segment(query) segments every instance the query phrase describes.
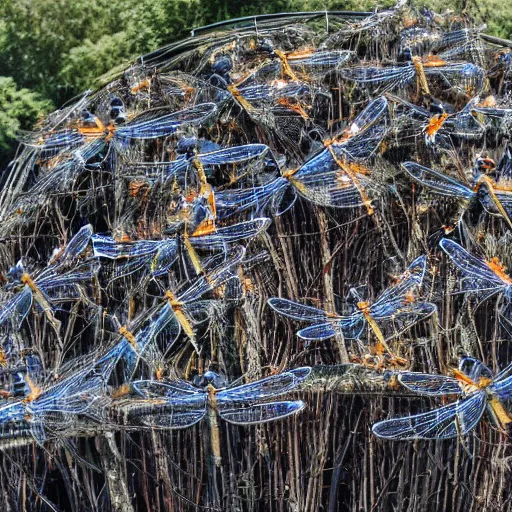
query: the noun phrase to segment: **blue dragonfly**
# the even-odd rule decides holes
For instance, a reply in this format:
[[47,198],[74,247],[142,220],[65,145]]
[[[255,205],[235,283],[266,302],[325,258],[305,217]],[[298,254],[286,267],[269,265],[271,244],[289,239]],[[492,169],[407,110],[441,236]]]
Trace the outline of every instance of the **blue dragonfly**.
[[380,190],[369,170],[361,162],[371,157],[378,149],[388,129],[388,102],[384,96],[370,102],[342,134],[324,142],[324,148],[309,159],[299,168],[282,172],[281,176],[265,184],[245,189],[231,189],[215,193],[217,214],[220,219],[229,217],[245,210],[260,211],[271,203],[273,210],[283,213],[279,208],[286,190],[291,190],[294,194],[294,199],[287,205],[286,210],[292,206],[297,194],[318,205],[341,208],[355,208],[363,205],[371,216],[374,212],[372,204],[371,192]]
[[47,267],[34,274],[30,274],[25,270],[21,261],[11,269],[8,275],[9,280],[8,289],[15,291],[0,307],[0,325],[12,320],[14,324],[19,326],[28,314],[34,301],[38,304],[57,333],[60,329],[60,321],[55,318],[54,313],[55,309],[54,303],[81,298],[78,286],[82,283],[90,282],[93,277],[99,270],[98,262],[90,260],[80,261],[87,248],[93,232],[91,225],[86,225],[80,229],[64,248],[58,250],[51,258]]
[[414,162],[404,162],[402,167],[412,179],[435,194],[459,199],[462,203],[465,209],[473,202],[479,201],[486,210],[491,214],[500,215],[507,222],[508,226],[512,228],[512,221],[510,217],[512,214],[512,187],[497,183],[486,174],[481,172],[481,165],[477,170],[472,188],[466,185],[457,180],[437,171],[433,170]]
[[313,325],[298,331],[297,335],[308,342],[315,340],[324,340],[341,333],[346,340],[359,340],[363,335],[365,328],[369,327],[377,340],[376,351],[377,355],[390,354],[393,360],[403,365],[407,360],[393,355],[388,345],[388,341],[399,336],[403,332],[422,320],[427,318],[436,312],[436,306],[432,303],[417,301],[417,294],[422,284],[426,270],[426,256],[421,256],[412,262],[408,269],[401,277],[397,283],[388,288],[372,303],[360,300],[357,304],[357,311],[347,316],[343,316],[281,298],[270,298],[267,303],[278,313],[293,319],[312,323]]
[[145,268],[149,268],[152,275],[156,277],[167,273],[177,258],[180,238],[187,249],[194,268],[198,274],[204,270],[196,251],[221,251],[226,252],[232,244],[244,240],[250,240],[266,229],[270,223],[270,219],[264,218],[258,218],[252,220],[239,223],[229,226],[217,227],[211,232],[203,230],[195,231],[189,235],[186,231],[181,235],[160,240],[140,240],[132,242],[118,242],[112,237],[101,235],[93,235],[92,240],[94,256],[114,260],[121,263],[123,275]]
[[480,301],[484,301],[497,294],[502,294],[509,303],[512,296],[512,278],[506,272],[506,267],[495,257],[488,260],[481,259],[471,254],[453,240],[444,238],[440,242],[441,249],[446,253],[453,263],[459,270],[462,276],[459,281],[461,292],[470,294],[476,296]]
[[71,127],[44,135],[34,134],[28,134],[20,140],[26,145],[41,151],[51,148],[57,151],[60,147],[64,151],[70,148],[76,148],[88,143],[101,142],[97,147],[98,152],[106,145],[110,143],[116,144],[121,147],[132,140],[148,140],[166,137],[174,133],[180,127],[200,124],[216,113],[218,107],[213,103],[204,103],[178,111],[169,113],[167,108],[153,109],[145,112],[127,122],[111,122],[105,125],[100,118],[87,110],[82,111],[81,118]]
[[446,439],[468,434],[476,427],[487,409],[496,424],[506,431],[511,427],[512,420],[504,405],[506,401],[512,399],[512,365],[509,365],[495,377],[489,368],[479,361],[471,357],[462,357],[458,369],[453,371],[454,377],[410,372],[402,372],[398,378],[402,385],[413,392],[430,397],[447,396],[458,396],[457,401],[431,411],[399,418],[381,421],[373,425],[372,430],[376,436],[391,440]]
[[98,422],[104,422],[111,399],[108,390],[108,379],[123,353],[123,345],[117,345],[98,357],[95,353],[73,362],[62,369],[62,376],[48,379],[43,385],[39,386],[27,375],[23,377],[31,391],[22,399],[10,400],[0,406],[0,444],[15,444],[17,439],[29,435],[41,446],[49,437],[58,439],[83,417]]
[[218,416],[229,423],[240,425],[249,425],[265,423],[281,419],[299,412],[306,406],[301,400],[289,401],[269,401],[295,390],[310,374],[312,368],[302,367],[271,376],[248,384],[226,386],[226,380],[213,371],[206,372],[196,386],[182,380],[163,382],[144,380],[132,382],[132,388],[140,398],[119,401],[119,407],[127,413],[129,423],[157,429],[178,429],[190,427],[207,417],[209,422],[211,444],[214,461],[219,466],[221,462],[221,447]]

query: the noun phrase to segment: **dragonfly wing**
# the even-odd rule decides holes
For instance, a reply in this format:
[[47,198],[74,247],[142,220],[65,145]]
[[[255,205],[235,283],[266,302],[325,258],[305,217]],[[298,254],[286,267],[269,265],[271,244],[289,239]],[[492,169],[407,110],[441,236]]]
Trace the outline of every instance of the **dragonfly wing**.
[[178,128],[182,126],[199,124],[211,116],[218,110],[214,103],[204,103],[193,107],[169,114],[149,119],[145,119],[139,120],[136,118],[122,127],[117,129],[115,133],[116,137],[123,139],[129,139],[133,138],[140,139],[151,139],[165,137],[172,134]]
[[166,241],[146,240],[134,242],[117,242],[114,238],[101,235],[93,235],[92,240],[94,255],[96,257],[101,257],[109,259],[131,258],[135,258],[155,253]]
[[222,165],[236,163],[240,163],[263,156],[271,149],[266,144],[248,144],[226,148],[208,153],[204,153],[197,156],[198,158],[204,166],[213,165]]
[[317,308],[300,304],[287,299],[277,298],[270,298],[268,301],[268,305],[273,309],[280,314],[296,320],[301,320],[313,322],[324,322],[329,318],[326,312]]
[[358,339],[361,337],[366,321],[362,314],[357,313],[347,317],[340,317],[340,320],[335,320],[328,323],[320,324],[305,328],[297,332],[297,335],[304,340],[319,340],[319,341],[330,338],[338,334],[342,334],[347,339]]
[[228,408],[221,407],[219,410],[219,416],[229,423],[243,425],[257,424],[275,421],[297,413],[306,407],[303,401],[284,401],[278,402],[261,404]]
[[31,289],[27,285],[4,305],[0,311],[0,326],[10,319],[12,319],[15,323],[15,325],[20,326],[30,310],[32,305],[33,297]]
[[462,391],[457,380],[453,378],[440,375],[434,375],[411,372],[401,372],[398,378],[401,384],[415,393],[427,395],[460,395]]
[[291,391],[295,388],[308,377],[311,371],[311,367],[303,367],[291,370],[250,383],[221,390],[216,394],[216,398],[219,405],[229,404],[235,402],[262,400],[282,395]]
[[487,398],[484,391],[479,391],[467,397],[443,407],[425,413],[399,418],[381,421],[373,425],[372,430],[375,435],[382,438],[394,440],[437,439],[445,439],[452,438],[469,433],[479,422],[486,407]]
[[259,218],[225,227],[218,228],[214,233],[204,236],[191,236],[190,241],[195,248],[214,249],[221,250],[225,248],[227,244],[233,243],[241,240],[254,238],[262,231],[266,230],[270,224],[271,220],[267,218]]
[[357,83],[377,89],[381,93],[388,91],[396,87],[403,87],[409,84],[414,79],[416,72],[413,65],[405,65],[407,66],[382,68],[376,67],[357,67],[350,69],[341,70],[340,75],[346,80],[353,81]]
[[85,250],[93,234],[93,230],[92,225],[89,224],[82,227],[71,239],[68,243],[58,260],[59,264],[66,263],[71,261],[75,259],[82,254]]
[[455,242],[449,239],[443,238],[440,242],[440,247],[450,258],[453,264],[460,270],[463,275],[461,282],[461,286],[464,291],[488,291],[496,293],[508,285],[508,284],[498,277],[484,261],[472,255]]
[[165,414],[158,414],[142,416],[141,421],[144,425],[152,428],[165,429],[178,429],[191,427],[201,421],[206,416],[206,401],[204,407],[205,408],[197,410],[191,410],[176,408],[168,408],[165,412]]
[[436,312],[437,308],[435,304],[429,303],[411,303],[396,309],[393,305],[386,314],[385,308],[381,306],[378,314],[371,316],[376,320],[386,340],[394,338],[398,336],[403,332],[419,322],[426,319]]
[[402,167],[414,181],[424,186],[429,190],[437,194],[452,197],[456,197],[468,200],[474,196],[473,191],[459,182],[434,170],[428,168],[414,162],[404,162]]

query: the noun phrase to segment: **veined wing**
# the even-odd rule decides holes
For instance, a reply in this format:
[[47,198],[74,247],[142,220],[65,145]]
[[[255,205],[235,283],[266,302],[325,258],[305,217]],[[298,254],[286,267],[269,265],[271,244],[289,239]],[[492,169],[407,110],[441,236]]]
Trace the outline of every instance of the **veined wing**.
[[77,129],[63,129],[46,135],[42,135],[39,133],[34,133],[28,132],[18,137],[18,140],[27,146],[36,148],[42,150],[67,150],[78,146],[84,142],[84,137]]
[[400,279],[399,282],[387,288],[377,299],[371,306],[370,310],[372,317],[386,317],[390,309],[396,309],[407,305],[414,297],[414,292],[421,286],[426,270],[426,264],[427,260],[425,254],[414,260]]
[[20,291],[3,305],[0,310],[0,325],[4,324],[7,321],[12,318],[16,325],[20,326],[30,310],[33,299],[32,291],[26,284],[21,291]]
[[512,280],[504,273],[500,276],[484,261],[470,254],[458,244],[451,240],[445,238],[440,241],[440,247],[450,258],[453,264],[460,270],[463,275],[461,282],[463,291],[472,291],[476,292],[485,291],[496,293],[512,284]]
[[201,409],[198,402],[194,400],[192,404],[190,404],[190,408],[187,408],[187,404],[183,402],[175,407],[166,407],[163,414],[156,414],[141,416],[140,419],[142,424],[149,427],[159,429],[178,429],[190,427],[200,422],[206,416],[206,401],[205,399]]
[[124,172],[123,175],[127,177],[139,178],[142,176],[150,180],[157,180],[161,182],[174,179],[174,177],[179,176],[187,170],[191,162],[181,154],[176,160],[165,162],[143,162],[126,164],[126,170],[130,172]]
[[372,314],[372,318],[377,321],[380,329],[386,341],[398,337],[400,334],[419,322],[425,320],[436,312],[437,308],[435,304],[426,302],[412,302],[396,308],[394,303],[387,309],[382,305],[377,313]]
[[250,383],[234,387],[230,387],[220,390],[216,394],[216,400],[220,407],[231,404],[233,402],[242,402],[262,400],[286,394],[294,389],[310,375],[311,367],[303,367],[291,370]]
[[357,312],[349,316],[339,318],[327,323],[315,325],[300,330],[296,333],[299,337],[307,341],[316,340],[320,341],[334,336],[337,334],[342,334],[345,339],[359,339],[361,336],[366,323],[364,316],[362,313]]
[[191,302],[199,298],[208,291],[212,290],[219,286],[236,275],[236,266],[243,260],[245,253],[245,249],[240,246],[235,246],[231,252],[229,258],[223,263],[219,265],[207,275],[200,277],[185,291],[179,295],[179,301],[183,303]]
[[398,377],[400,383],[408,389],[418,394],[431,395],[461,395],[462,391],[458,381],[454,378],[441,375],[434,375],[412,372],[401,372]]
[[460,90],[467,94],[469,90],[474,94],[481,90],[484,84],[485,75],[485,71],[477,65],[470,63],[460,63],[436,67],[425,67],[424,70],[426,75],[430,77],[434,77],[442,81],[446,87]]
[[253,405],[244,407],[242,406],[229,408],[222,406],[219,409],[219,415],[226,421],[233,424],[246,425],[265,423],[281,419],[291,415],[295,414],[304,409],[305,405],[303,401],[285,401]]
[[375,435],[382,438],[394,440],[437,439],[445,439],[452,438],[469,433],[479,422],[486,407],[487,399],[485,391],[477,391],[466,398],[429,412],[405,417],[381,421],[373,425],[372,430]]
[[388,101],[385,96],[381,96],[373,100],[360,112],[351,124],[347,131],[348,135],[352,137],[366,131],[367,130],[381,120],[388,111]]
[[[268,300],[269,306],[280,314],[296,320],[301,320],[311,322],[326,322],[330,317],[325,311],[313,307],[300,304],[287,299],[277,298],[272,298]],[[342,318],[334,314],[332,318],[337,319]]]
[[85,250],[93,234],[93,230],[92,225],[88,224],[84,226],[71,238],[58,259],[58,263],[59,265],[68,263],[72,261],[82,254]]
[[205,236],[191,236],[190,241],[193,246],[197,248],[214,249],[220,250],[225,248],[226,244],[230,244],[245,239],[251,239],[256,236],[261,232],[267,229],[270,224],[271,220],[267,218],[257,218],[252,220],[235,224],[230,226],[217,228],[215,232]]
[[98,273],[101,267],[100,263],[97,261],[89,261],[81,264],[69,271],[62,274],[50,273],[52,274],[47,274],[43,277],[36,280],[38,287],[46,291],[53,290],[57,288],[62,288],[73,287],[77,284],[89,281]]
[[165,397],[171,399],[177,403],[181,400],[190,405],[190,401],[198,397],[206,398],[206,391],[196,387],[185,381],[180,380],[163,382],[151,380],[138,380],[131,383],[134,391],[144,398],[152,398]]
[[132,258],[136,258],[153,254],[157,252],[160,248],[169,242],[175,244],[175,240],[142,240],[131,242],[118,242],[112,237],[100,235],[93,235],[92,239],[94,255],[96,257],[102,257],[110,259]]
[[381,93],[392,89],[396,87],[404,87],[412,82],[416,75],[416,71],[412,63],[404,66],[388,67],[357,67],[342,70],[340,74],[346,80],[353,81],[360,84],[377,88]]
[[355,52],[347,50],[322,50],[307,54],[287,54],[287,61],[291,68],[297,73],[304,74],[306,79],[316,78],[326,73],[331,70],[339,67],[346,63],[354,57]]
[[248,144],[247,145],[235,146],[207,153],[203,153],[196,156],[196,157],[204,166],[215,165],[221,165],[238,163],[242,163],[246,161],[264,156],[270,149],[266,144]]
[[279,177],[274,180],[264,185],[243,189],[232,189],[214,193],[218,217],[223,219],[247,210],[260,211],[267,206],[271,200],[291,184],[286,178]]
[[116,137],[120,138],[129,139],[133,138],[140,139],[151,139],[163,137],[170,135],[177,129],[182,126],[198,124],[202,122],[211,116],[218,110],[214,103],[205,103],[193,107],[152,119],[139,121],[136,118],[132,121],[123,126],[116,129],[115,133]]
[[423,166],[414,162],[406,162],[401,165],[412,179],[418,183],[428,188],[428,190],[440,195],[452,197],[458,197],[467,200],[474,198],[474,193],[470,188],[455,180],[441,173]]

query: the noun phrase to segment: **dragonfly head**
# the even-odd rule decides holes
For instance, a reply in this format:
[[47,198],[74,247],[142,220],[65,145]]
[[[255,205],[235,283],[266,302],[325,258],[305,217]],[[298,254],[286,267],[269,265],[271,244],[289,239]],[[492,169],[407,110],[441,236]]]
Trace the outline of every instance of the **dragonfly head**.
[[227,383],[225,378],[219,374],[213,371],[209,370],[202,375],[196,376],[194,384],[198,386],[206,389],[210,386],[215,389],[219,389],[225,387]]
[[468,386],[473,389],[481,389],[490,385],[493,379],[493,373],[488,367],[476,359],[471,357],[463,357],[460,361],[458,369],[453,370],[454,377],[464,386]]

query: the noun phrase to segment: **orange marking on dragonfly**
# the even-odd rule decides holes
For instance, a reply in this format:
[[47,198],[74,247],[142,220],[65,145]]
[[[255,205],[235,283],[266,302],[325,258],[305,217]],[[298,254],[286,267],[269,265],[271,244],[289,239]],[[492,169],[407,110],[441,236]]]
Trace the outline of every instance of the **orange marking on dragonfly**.
[[127,326],[120,326],[118,330],[119,333],[132,345],[134,349],[138,350],[138,344],[136,338],[126,327]]
[[503,263],[496,257],[494,257],[490,260],[485,262],[488,266],[501,280],[507,284],[512,284],[512,278],[506,273],[507,267],[503,265]]
[[450,115],[444,112],[441,114],[437,114],[430,119],[428,125],[423,129],[428,139],[433,141],[435,138],[435,136],[439,130],[443,125],[449,116]]

